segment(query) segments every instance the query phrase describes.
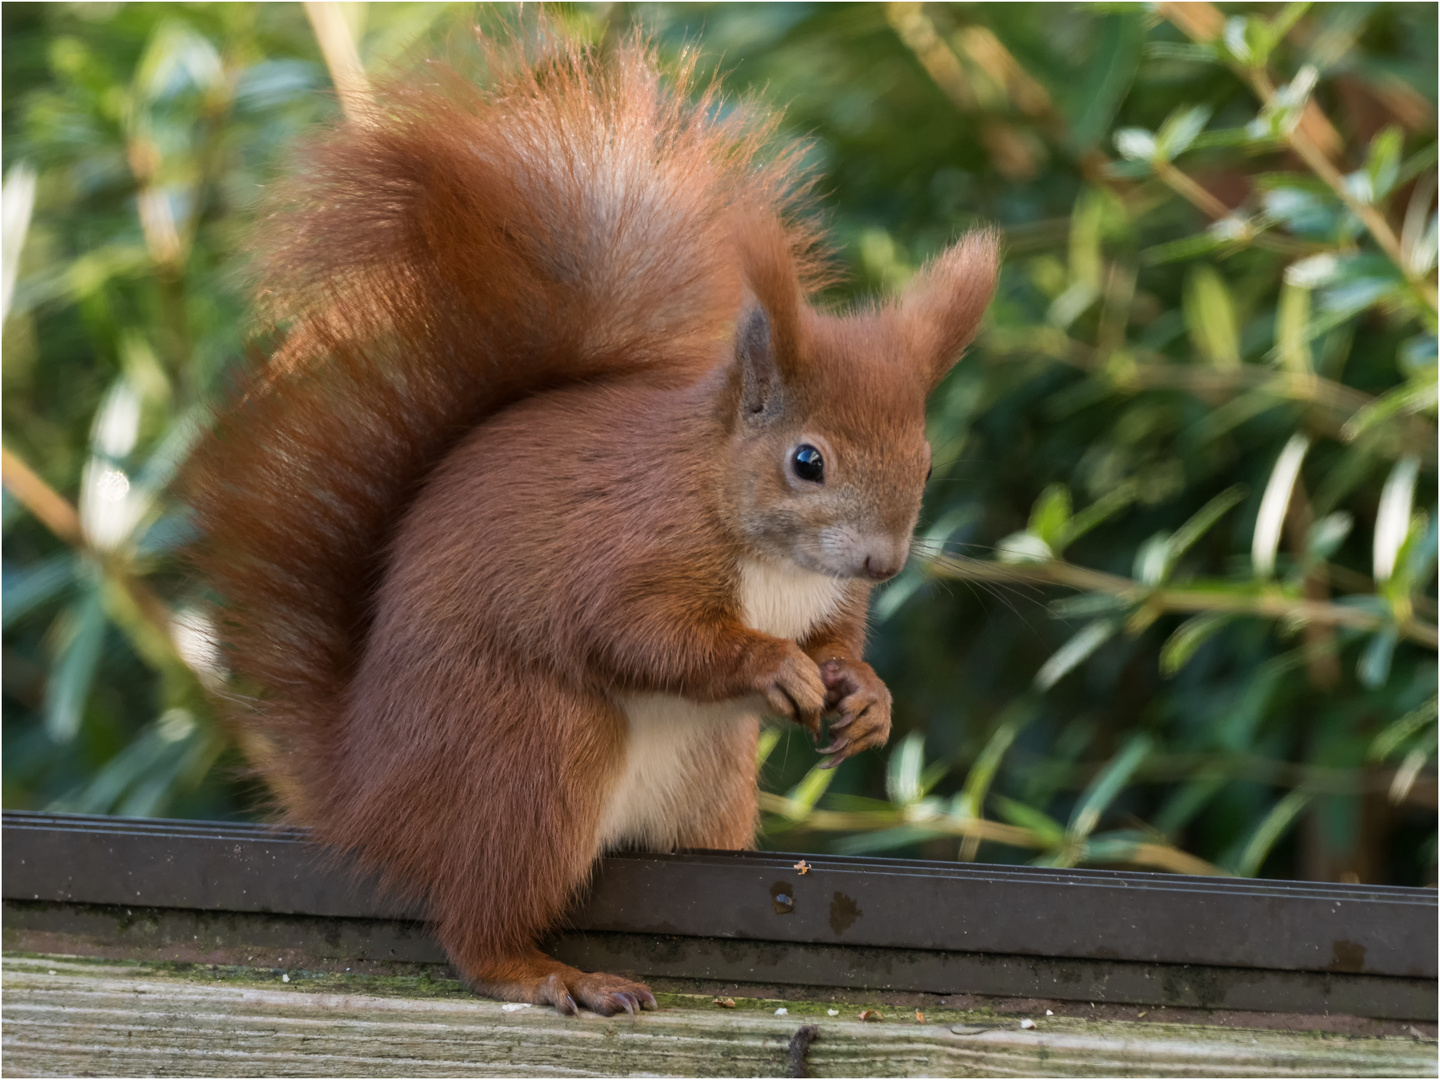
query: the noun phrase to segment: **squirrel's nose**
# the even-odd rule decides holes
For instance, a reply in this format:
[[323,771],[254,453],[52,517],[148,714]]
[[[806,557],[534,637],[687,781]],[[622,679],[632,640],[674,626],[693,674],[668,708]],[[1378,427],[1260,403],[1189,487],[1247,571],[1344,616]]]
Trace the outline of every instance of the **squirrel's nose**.
[[864,567],[867,574],[871,579],[882,581],[894,576],[898,573],[901,567],[892,557],[870,554],[865,557]]

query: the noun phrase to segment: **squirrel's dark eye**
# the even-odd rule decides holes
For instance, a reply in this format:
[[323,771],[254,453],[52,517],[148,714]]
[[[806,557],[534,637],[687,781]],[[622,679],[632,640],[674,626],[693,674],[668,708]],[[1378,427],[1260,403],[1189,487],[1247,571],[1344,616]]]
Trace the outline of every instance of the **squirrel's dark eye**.
[[818,483],[824,482],[824,464],[823,457],[818,449],[808,444],[802,444],[793,451],[792,458],[792,466],[796,476],[803,480]]

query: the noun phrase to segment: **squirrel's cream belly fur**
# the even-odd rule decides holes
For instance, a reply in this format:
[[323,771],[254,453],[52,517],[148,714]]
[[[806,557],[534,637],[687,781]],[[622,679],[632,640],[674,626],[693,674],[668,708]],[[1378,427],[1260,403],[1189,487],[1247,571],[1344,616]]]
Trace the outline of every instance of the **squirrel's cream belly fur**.
[[[698,820],[707,812],[707,778],[713,776],[712,756],[718,743],[741,738],[746,727],[757,723],[761,705],[756,697],[722,702],[697,702],[668,694],[637,694],[617,699],[630,727],[623,773],[607,800],[601,817],[600,840],[606,850],[628,843],[652,850],[668,850],[680,845],[683,837],[704,822]],[[745,625],[776,637],[799,640],[833,614],[844,598],[844,581],[806,570],[796,565],[746,559],[740,566],[738,597]]]

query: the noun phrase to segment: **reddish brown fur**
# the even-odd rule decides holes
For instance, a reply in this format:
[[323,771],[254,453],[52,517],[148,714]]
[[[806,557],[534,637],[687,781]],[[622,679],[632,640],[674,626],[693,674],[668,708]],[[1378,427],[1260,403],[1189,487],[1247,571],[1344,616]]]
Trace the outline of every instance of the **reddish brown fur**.
[[[928,458],[923,400],[973,334],[995,277],[995,239],[976,233],[934,262],[897,306],[838,318],[804,304],[813,236],[789,220],[794,160],[756,163],[765,130],[714,121],[708,96],[686,105],[687,80],[668,90],[638,45],[605,65],[561,42],[531,62],[497,51],[497,83],[484,93],[447,74],[388,90],[373,127],[340,129],[311,149],[270,228],[261,304],[292,333],[276,359],[220,415],[187,480],[208,543],[199,557],[224,606],[223,639],[244,697],[235,716],[287,815],[379,869],[394,887],[425,897],[441,940],[466,978],[496,996],[611,1012],[653,1000],[638,983],[570,970],[535,951],[535,938],[558,919],[600,854],[602,820],[638,821],[614,800],[646,796],[621,785],[627,760],[642,752],[635,701],[658,692],[682,712],[715,703],[717,726],[687,729],[673,788],[655,792],[658,826],[685,846],[742,847],[754,840],[754,713],[762,706],[815,730],[829,708],[836,760],[885,741],[890,695],[861,658],[869,580],[898,570],[916,519]],[[834,579],[840,600],[796,641],[748,627],[741,579],[750,565],[796,575],[823,592]],[[800,482],[784,464],[798,441],[824,445],[826,484]]]

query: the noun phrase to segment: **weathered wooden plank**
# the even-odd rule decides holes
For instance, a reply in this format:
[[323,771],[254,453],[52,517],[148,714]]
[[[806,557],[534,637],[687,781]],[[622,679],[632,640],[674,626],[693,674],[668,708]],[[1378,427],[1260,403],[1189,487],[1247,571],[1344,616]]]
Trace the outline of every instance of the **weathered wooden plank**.
[[1435,1076],[1436,1040],[1422,1037],[1364,1037],[1037,1016],[1028,1030],[1018,1017],[931,1012],[919,1023],[908,1010],[887,1009],[884,1022],[859,1022],[854,1004],[831,1018],[826,1002],[740,1002],[735,1010],[714,1008],[706,997],[662,995],[663,1010],[636,1018],[564,1018],[543,1007],[513,1010],[460,993],[455,984],[327,975],[282,976],[258,970],[213,972],[203,966],[180,972],[162,965],[8,955],[3,964],[4,1063],[6,1075],[340,1076],[649,1075],[742,1076],[786,1074],[790,1039],[801,1024],[818,1023],[821,1033],[806,1055],[812,1075],[889,1076]]

